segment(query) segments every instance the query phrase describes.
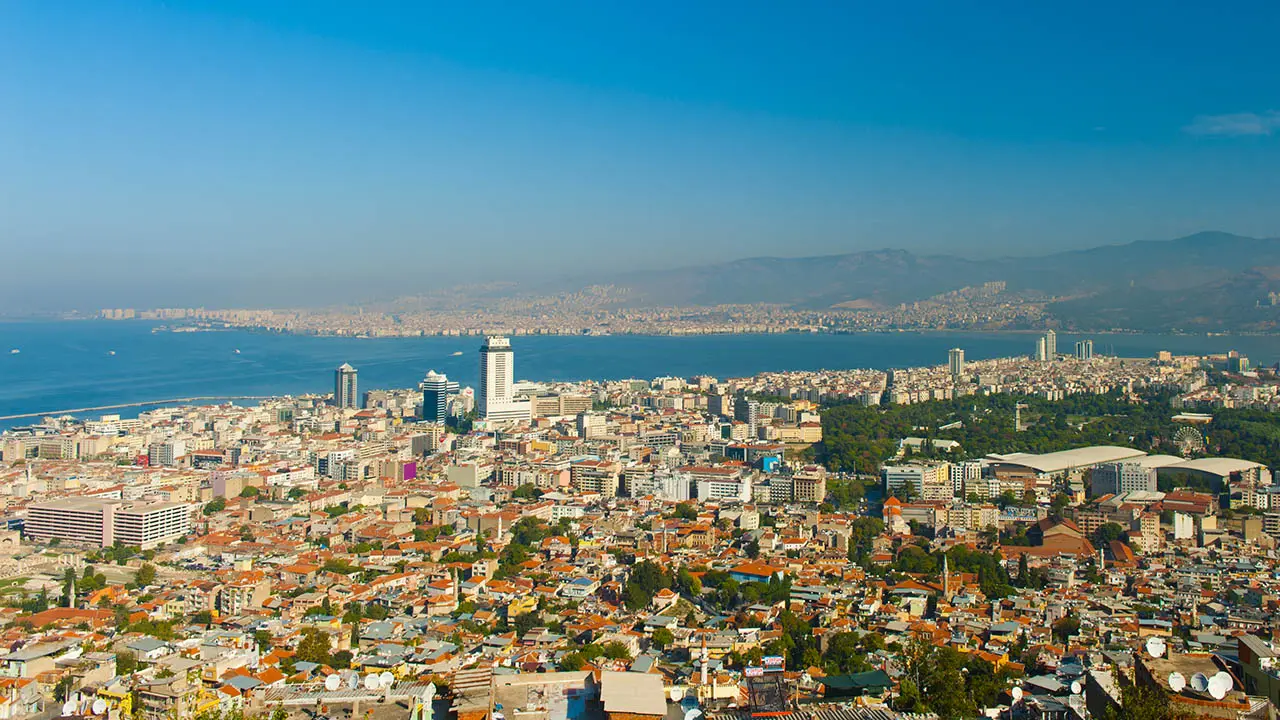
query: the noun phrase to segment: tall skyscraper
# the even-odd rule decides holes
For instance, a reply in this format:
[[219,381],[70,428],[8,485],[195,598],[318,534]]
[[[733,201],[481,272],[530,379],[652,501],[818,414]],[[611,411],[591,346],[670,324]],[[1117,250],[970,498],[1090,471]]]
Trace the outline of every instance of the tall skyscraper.
[[1093,359],[1093,343],[1091,339],[1081,340],[1075,343],[1075,355],[1078,360],[1087,361]]
[[437,373],[431,369],[427,374],[421,386],[423,394],[421,417],[425,422],[444,422],[447,417],[447,399],[449,387],[449,382],[446,375]]
[[1044,335],[1046,354],[1046,358],[1049,362],[1057,359],[1056,339],[1056,334],[1054,330],[1050,329]]
[[963,377],[965,370],[965,353],[963,349],[959,348],[953,348],[948,351],[948,360],[950,373],[954,382],[958,382]]
[[1048,360],[1046,338],[1042,336],[1037,338],[1035,351],[1034,354],[1034,360],[1041,362],[1045,362]]
[[335,370],[335,377],[334,406],[341,408],[353,408],[358,407],[359,403],[357,387],[357,377],[358,371],[349,364],[344,363]]
[[519,420],[530,420],[531,404],[528,400],[516,401],[514,394],[514,354],[508,338],[500,336],[489,336],[480,349],[480,389],[477,406],[480,415],[483,419],[496,421]]

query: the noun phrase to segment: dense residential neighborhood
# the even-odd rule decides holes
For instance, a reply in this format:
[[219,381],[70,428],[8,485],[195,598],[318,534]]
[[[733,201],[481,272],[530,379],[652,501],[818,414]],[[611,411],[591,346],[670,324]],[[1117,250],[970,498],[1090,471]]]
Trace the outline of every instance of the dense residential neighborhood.
[[482,389],[460,388],[433,372],[419,389],[358,391],[356,368],[337,369],[334,396],[282,397],[254,405],[159,407],[135,417],[49,418],[0,436],[0,565],[4,647],[0,660],[0,718],[99,717],[146,720],[262,716],[522,718],[677,717],[695,709],[712,717],[894,718],[1273,717],[1280,695],[1277,554],[1280,505],[1266,457],[1225,457],[1247,435],[1218,433],[1241,408],[1273,413],[1278,378],[1235,357],[1129,360],[1057,353],[968,363],[954,350],[947,366],[890,372],[848,371],[570,383],[513,382],[509,346],[490,338],[482,352]]

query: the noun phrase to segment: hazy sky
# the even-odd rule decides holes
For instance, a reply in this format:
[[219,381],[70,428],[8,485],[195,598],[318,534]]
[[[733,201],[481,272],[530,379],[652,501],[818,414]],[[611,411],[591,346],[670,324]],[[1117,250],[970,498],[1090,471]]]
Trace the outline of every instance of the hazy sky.
[[982,256],[1175,237],[1210,228],[1264,237],[1280,235],[1280,84],[1274,47],[1280,2],[1068,2],[707,2],[429,2],[17,0],[0,5],[0,309],[147,304],[248,304],[396,295],[465,281],[691,264],[760,254],[806,255],[892,246]]

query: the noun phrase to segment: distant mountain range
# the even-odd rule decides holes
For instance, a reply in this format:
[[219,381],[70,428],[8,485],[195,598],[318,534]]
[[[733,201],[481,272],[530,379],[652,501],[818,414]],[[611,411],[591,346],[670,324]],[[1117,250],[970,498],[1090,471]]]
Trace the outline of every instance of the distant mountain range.
[[843,307],[889,307],[989,281],[1006,281],[1009,293],[1052,297],[1047,311],[1063,328],[1089,330],[1269,331],[1275,329],[1280,309],[1271,305],[1269,293],[1280,292],[1280,238],[1258,239],[1218,232],[1205,232],[1173,240],[1139,242],[1037,256],[978,260],[946,255],[922,255],[891,249],[802,258],[750,258],[713,265],[621,274],[606,281],[629,290],[629,304],[640,306],[703,306],[735,303],[773,303],[808,309]]

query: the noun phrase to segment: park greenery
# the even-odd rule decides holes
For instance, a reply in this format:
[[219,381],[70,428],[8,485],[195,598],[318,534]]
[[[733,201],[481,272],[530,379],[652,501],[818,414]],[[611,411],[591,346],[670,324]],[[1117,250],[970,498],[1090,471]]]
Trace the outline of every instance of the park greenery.
[[[1154,453],[1180,454],[1174,439],[1182,425],[1172,420],[1171,392],[1150,390],[1133,397],[1117,391],[1104,394],[1076,394],[1054,402],[1039,397],[1002,394],[985,396],[978,395],[904,405],[867,406],[850,401],[830,405],[823,410],[823,441],[814,447],[815,457],[834,471],[876,474],[882,464],[898,455],[898,443],[904,437],[922,437],[927,444],[915,457],[939,457],[954,460],[1015,451],[1044,453],[1091,445],[1120,445]],[[1240,458],[1274,466],[1280,465],[1280,417],[1266,411],[1247,409],[1221,409],[1214,411],[1212,423],[1204,429],[1207,455]],[[846,484],[831,488],[832,501],[838,508],[856,500],[859,486]],[[961,444],[959,451],[947,453],[930,445],[933,440],[954,440]],[[1015,432],[1014,418],[1020,404],[1023,429]]]

